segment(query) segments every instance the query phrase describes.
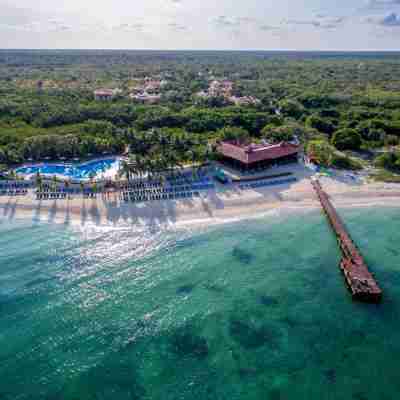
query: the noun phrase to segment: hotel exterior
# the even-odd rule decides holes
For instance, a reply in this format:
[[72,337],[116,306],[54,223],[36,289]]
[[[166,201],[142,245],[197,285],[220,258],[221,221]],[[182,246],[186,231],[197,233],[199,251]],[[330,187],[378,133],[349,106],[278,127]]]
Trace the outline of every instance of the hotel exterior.
[[276,164],[285,164],[297,161],[300,150],[300,145],[286,142],[282,142],[277,144],[246,144],[236,141],[222,141],[217,148],[217,152],[220,154],[222,161],[231,166],[243,170],[250,170],[263,168],[267,168]]
[[94,91],[94,96],[95,100],[100,101],[109,101],[116,97],[117,95],[121,93],[121,90],[119,89],[99,89]]

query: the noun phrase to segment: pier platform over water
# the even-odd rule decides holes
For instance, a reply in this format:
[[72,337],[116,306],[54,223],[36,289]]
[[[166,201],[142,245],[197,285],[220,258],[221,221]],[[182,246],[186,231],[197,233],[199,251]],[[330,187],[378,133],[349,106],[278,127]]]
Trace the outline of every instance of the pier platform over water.
[[369,302],[376,303],[380,302],[382,295],[382,291],[369,271],[367,266],[362,256],[347,231],[342,221],[328,197],[326,193],[322,188],[318,180],[313,180],[312,184],[317,194],[324,211],[329,221],[331,226],[335,233],[342,253],[342,258],[340,262],[340,267],[344,275],[348,286],[351,292],[353,299]]

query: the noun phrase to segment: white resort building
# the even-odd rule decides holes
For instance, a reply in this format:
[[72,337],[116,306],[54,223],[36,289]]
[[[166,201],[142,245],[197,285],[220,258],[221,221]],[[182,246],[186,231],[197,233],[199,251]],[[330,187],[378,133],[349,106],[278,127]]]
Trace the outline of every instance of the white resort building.
[[233,94],[233,90],[234,86],[233,82],[225,79],[223,80],[213,80],[210,82],[208,90],[204,91],[204,90],[197,93],[197,96],[204,99],[216,97],[223,97],[227,101],[235,105],[239,106],[243,106],[256,105],[261,103],[260,100],[252,96],[244,96],[238,97]]
[[160,90],[166,85],[167,81],[149,77],[147,77],[142,81],[135,87],[131,88],[130,99],[143,104],[156,104],[160,102],[161,98]]
[[111,100],[116,97],[116,96],[122,92],[120,89],[98,89],[94,91],[94,96],[95,100],[102,101],[107,101]]
[[159,103],[161,99],[161,95],[159,94],[150,94],[146,92],[142,93],[136,93],[138,94],[132,93],[128,96],[133,100],[143,104],[155,104]]

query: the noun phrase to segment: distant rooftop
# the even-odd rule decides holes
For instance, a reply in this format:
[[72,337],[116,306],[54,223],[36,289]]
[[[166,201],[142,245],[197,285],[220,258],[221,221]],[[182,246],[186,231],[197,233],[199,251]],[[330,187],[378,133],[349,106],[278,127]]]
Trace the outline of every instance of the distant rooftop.
[[119,89],[98,89],[94,91],[94,95],[97,97],[112,97],[116,95],[122,91]]

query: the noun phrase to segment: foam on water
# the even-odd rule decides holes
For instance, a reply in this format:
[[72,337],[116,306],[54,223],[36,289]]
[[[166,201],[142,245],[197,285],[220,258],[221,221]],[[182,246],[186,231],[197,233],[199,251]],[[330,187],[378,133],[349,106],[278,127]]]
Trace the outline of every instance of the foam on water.
[[0,223],[0,399],[8,399],[251,399],[393,399],[400,390],[397,361],[400,354],[398,335],[400,324],[399,210],[376,209],[342,210],[347,225],[384,290],[384,303],[379,306],[352,303],[337,265],[340,257],[334,237],[320,212],[272,215],[256,220],[238,222],[202,230],[159,230],[101,227],[66,227],[41,223],[33,225],[17,221]]

